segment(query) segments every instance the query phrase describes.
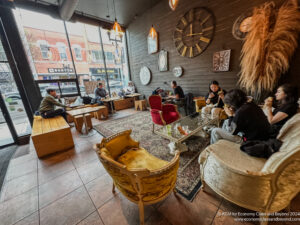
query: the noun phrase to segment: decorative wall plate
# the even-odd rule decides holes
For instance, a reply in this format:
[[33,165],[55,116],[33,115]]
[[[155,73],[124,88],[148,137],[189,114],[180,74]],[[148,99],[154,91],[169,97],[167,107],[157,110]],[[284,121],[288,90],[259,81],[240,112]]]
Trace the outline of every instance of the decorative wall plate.
[[159,69],[159,71],[168,71],[168,52],[164,50],[161,50],[159,53],[158,63]]
[[215,26],[215,18],[213,14],[209,9],[202,7],[197,7],[199,8],[194,8],[185,13],[185,14],[178,22],[175,28],[173,37],[176,48],[180,55],[186,57],[192,58],[199,55],[204,52],[211,42],[213,38],[214,34]]
[[250,30],[252,22],[252,19],[253,9],[249,9],[244,13],[239,16],[234,23],[232,29],[232,33],[235,38],[239,40],[244,40],[247,34]]
[[151,79],[151,72],[148,67],[144,66],[140,69],[140,80],[143,86],[144,85],[148,85],[150,83]]
[[179,77],[182,76],[183,72],[183,68],[181,66],[177,66],[173,68],[173,74],[175,77]]
[[230,60],[231,50],[222,50],[224,51],[215,52],[213,56],[213,69],[215,72],[224,71],[229,71]]

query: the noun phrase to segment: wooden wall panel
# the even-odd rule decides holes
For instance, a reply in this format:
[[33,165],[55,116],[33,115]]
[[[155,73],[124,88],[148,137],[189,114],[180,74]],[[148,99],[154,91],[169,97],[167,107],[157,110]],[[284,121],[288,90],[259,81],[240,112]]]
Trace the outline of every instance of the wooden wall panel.
[[[176,80],[186,93],[190,92],[196,95],[204,95],[208,90],[208,85],[210,81],[214,79],[218,80],[222,87],[227,90],[237,87],[238,75],[240,70],[239,63],[240,53],[242,46],[242,41],[237,40],[233,37],[231,32],[233,23],[238,16],[250,8],[262,4],[266,0],[253,0],[249,1],[245,0],[180,0],[179,4],[175,12],[171,11],[166,0],[162,1],[141,15],[129,25],[127,30],[129,57],[132,80],[133,80],[139,92],[149,96],[155,88],[160,87],[170,89],[169,84],[171,80]],[[178,21],[188,10],[195,7],[206,7],[212,10],[216,19],[216,29],[214,38],[209,47],[201,55],[191,59],[180,56],[175,47],[173,40],[173,32]],[[159,72],[158,67],[158,53],[149,55],[147,49],[147,36],[152,23],[159,34],[159,50],[163,49],[168,51],[169,67],[169,71],[165,72]],[[230,71],[226,72],[213,72],[212,67],[212,61],[213,53],[224,49],[232,49],[231,54]],[[283,81],[291,81],[300,84],[300,76],[298,76],[300,69],[299,62],[300,52],[298,49],[291,63],[291,68],[289,73],[285,75]],[[145,86],[142,85],[139,78],[139,71],[142,66],[148,66],[152,73],[152,79],[149,85]],[[179,78],[175,78],[172,73],[172,68],[179,65],[185,70],[183,76]],[[275,0],[277,5],[281,5],[283,0]],[[164,84],[164,82],[168,82],[168,86]]]

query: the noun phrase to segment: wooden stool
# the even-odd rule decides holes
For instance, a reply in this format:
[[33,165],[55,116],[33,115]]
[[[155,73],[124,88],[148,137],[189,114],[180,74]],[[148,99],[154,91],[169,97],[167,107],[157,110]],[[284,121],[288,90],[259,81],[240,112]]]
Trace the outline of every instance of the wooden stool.
[[82,130],[83,125],[84,121],[83,119],[83,115],[78,115],[74,117],[74,121],[76,130],[79,132],[83,131]]
[[86,120],[86,124],[88,129],[89,130],[93,128],[91,117],[92,119],[92,117],[90,113],[88,113],[84,115]]
[[106,106],[102,106],[101,109],[95,112],[94,113],[94,117],[98,119],[99,120],[103,119],[107,119],[108,117],[108,110]]
[[135,110],[138,110],[136,111],[141,110],[142,111],[143,110],[147,110],[147,104],[146,100],[136,100],[135,103]]

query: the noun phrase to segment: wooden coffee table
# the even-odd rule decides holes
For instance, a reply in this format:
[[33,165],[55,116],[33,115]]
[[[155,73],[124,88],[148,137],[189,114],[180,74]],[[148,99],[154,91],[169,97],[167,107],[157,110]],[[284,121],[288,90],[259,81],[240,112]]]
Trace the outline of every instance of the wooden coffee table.
[[66,111],[67,113],[68,114],[73,117],[78,115],[82,115],[84,120],[85,128],[85,129],[86,132],[84,133],[88,134],[89,130],[88,132],[88,128],[87,121],[85,115],[86,114],[90,113],[95,112],[102,109],[104,107],[102,106],[97,106],[95,107],[88,107]]

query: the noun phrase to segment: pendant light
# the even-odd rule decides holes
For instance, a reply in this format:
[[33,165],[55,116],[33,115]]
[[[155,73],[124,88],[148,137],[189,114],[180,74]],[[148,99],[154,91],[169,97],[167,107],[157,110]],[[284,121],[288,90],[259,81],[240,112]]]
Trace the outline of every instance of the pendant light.
[[115,30],[116,35],[117,35],[122,32],[122,31],[121,27],[117,21],[116,14],[115,5],[115,1],[113,0],[114,8],[115,17],[115,21],[113,27],[114,32]]
[[155,39],[157,37],[157,33],[154,27],[153,28],[153,24],[151,28],[150,27],[149,36],[153,39]]
[[179,2],[179,0],[169,0],[169,5],[172,10],[175,11],[176,8]]
[[[153,39],[155,39],[157,37],[157,33],[154,27],[153,28],[153,23],[149,31],[149,36]],[[152,18],[152,10],[151,8],[150,14],[151,20]],[[150,1],[150,7],[152,7],[152,1]]]
[[113,29],[116,33],[117,34],[121,32],[122,32],[121,27],[117,21],[117,20],[116,18],[113,26]]

